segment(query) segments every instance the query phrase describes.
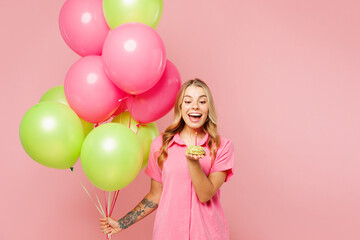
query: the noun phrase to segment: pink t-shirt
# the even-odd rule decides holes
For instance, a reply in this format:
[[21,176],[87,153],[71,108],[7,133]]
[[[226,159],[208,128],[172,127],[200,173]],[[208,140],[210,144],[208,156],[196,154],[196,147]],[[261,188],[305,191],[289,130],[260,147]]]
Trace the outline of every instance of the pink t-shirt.
[[[158,151],[162,145],[162,135],[153,140],[150,152],[148,165],[145,171],[151,178],[158,182],[162,183],[163,188],[161,197],[155,219],[153,234],[153,240],[163,240],[167,239],[176,240],[229,240],[229,235],[228,226],[220,202],[220,189],[207,203],[201,203],[198,198],[192,184],[185,154],[187,146],[177,133],[168,145],[168,157],[164,162],[162,171],[158,166],[157,161]],[[233,174],[234,162],[234,153],[233,144],[228,139],[221,137],[221,144],[217,152],[216,159],[211,167],[210,150],[206,145],[208,138],[208,133],[198,144],[205,147],[206,155],[200,162],[203,170],[206,175],[214,172],[223,171],[227,171],[227,176],[225,181],[229,181]]]

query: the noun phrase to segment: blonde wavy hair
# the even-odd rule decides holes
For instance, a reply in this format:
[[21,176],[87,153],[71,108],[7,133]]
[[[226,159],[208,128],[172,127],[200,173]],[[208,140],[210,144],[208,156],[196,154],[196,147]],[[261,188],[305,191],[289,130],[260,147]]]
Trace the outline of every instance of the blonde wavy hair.
[[205,122],[202,127],[204,132],[209,133],[209,139],[207,145],[210,150],[210,154],[212,165],[216,155],[216,151],[220,144],[220,137],[217,131],[217,117],[214,103],[212,95],[209,88],[206,83],[199,79],[195,78],[184,83],[181,87],[177,95],[177,96],[174,108],[174,120],[172,124],[166,129],[162,136],[162,147],[157,151],[158,155],[157,160],[159,167],[162,168],[163,164],[166,159],[168,155],[167,147],[169,143],[177,133],[179,133],[184,129],[185,123],[181,115],[181,107],[186,89],[190,86],[194,86],[203,88],[206,94],[208,100],[209,110],[207,118]]

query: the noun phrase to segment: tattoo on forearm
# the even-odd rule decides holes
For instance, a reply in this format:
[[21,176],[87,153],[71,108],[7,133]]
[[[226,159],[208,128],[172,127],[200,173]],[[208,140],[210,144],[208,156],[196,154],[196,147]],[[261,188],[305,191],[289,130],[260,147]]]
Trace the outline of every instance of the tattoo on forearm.
[[132,224],[136,222],[137,218],[145,213],[144,210],[141,209],[141,207],[137,206],[135,209],[128,213],[125,217],[121,218],[118,222],[119,222],[120,228],[125,229],[132,225]]
[[152,201],[150,201],[146,198],[145,198],[140,202],[144,205],[145,205],[144,209],[146,209],[146,207],[151,208],[155,208],[153,209],[157,208],[158,204],[157,204]]
[[141,204],[144,206],[139,206],[135,207],[135,209],[130,212],[124,217],[119,220],[118,220],[120,227],[120,228],[125,229],[129,227],[133,224],[138,220],[139,216],[142,217],[145,215],[145,210],[146,208],[150,208],[153,210],[157,208],[158,204],[157,204],[152,201],[150,201],[146,198],[144,198],[141,202]]

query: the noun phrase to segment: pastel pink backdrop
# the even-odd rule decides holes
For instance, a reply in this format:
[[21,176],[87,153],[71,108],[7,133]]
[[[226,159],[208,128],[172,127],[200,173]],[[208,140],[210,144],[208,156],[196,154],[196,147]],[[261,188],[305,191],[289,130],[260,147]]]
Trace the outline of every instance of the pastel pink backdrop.
[[[231,239],[258,240],[360,240],[360,153],[359,149],[360,137],[360,58],[359,1],[284,0],[210,1],[171,0],[164,2],[163,16],[157,30],[165,43],[168,58],[176,64],[184,80],[194,77],[205,79],[213,91],[219,116],[220,132],[234,142],[236,150],[236,176],[222,187],[222,203],[229,223]],[[0,1],[1,48],[1,131],[0,206],[0,239],[89,239],[105,239],[97,228],[99,215],[76,179],[69,170],[55,170],[44,167],[31,160],[22,149],[18,136],[18,128],[23,115],[51,87],[63,84],[67,70],[79,57],[69,49],[61,37],[58,28],[58,17],[63,1],[22,1]],[[149,179],[142,171],[134,182],[120,192],[114,215],[119,217],[129,211],[148,191]],[[151,239],[153,215],[113,239]],[[172,113],[157,122],[161,132],[171,122]],[[90,188],[78,163],[75,168],[78,178]]]

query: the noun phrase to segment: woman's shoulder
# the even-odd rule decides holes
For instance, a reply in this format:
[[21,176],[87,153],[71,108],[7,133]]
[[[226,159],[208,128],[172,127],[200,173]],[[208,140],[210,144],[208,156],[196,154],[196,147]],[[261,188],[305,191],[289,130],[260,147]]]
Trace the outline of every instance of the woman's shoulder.
[[160,135],[153,139],[152,143],[152,147],[154,148],[158,148],[157,149],[161,147],[162,145],[163,140],[162,139],[163,134],[160,134]]
[[160,135],[154,138],[152,142],[154,144],[155,142],[155,144],[159,143],[162,144],[163,139],[162,141],[163,134],[160,134]]
[[219,135],[220,139],[220,145],[232,144],[232,142],[229,138]]
[[233,144],[231,140],[227,138],[220,135],[219,134],[220,140],[220,145],[218,149],[219,150],[226,148],[233,148]]

